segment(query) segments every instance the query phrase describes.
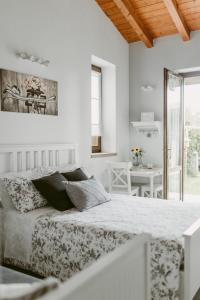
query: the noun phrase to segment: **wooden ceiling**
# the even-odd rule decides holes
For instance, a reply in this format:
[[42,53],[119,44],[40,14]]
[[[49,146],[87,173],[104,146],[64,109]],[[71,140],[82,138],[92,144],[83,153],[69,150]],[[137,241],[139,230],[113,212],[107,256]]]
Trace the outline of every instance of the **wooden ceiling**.
[[160,37],[179,33],[184,42],[190,40],[190,32],[196,30],[200,30],[200,0],[96,0],[96,1],[105,13],[111,20],[123,36],[129,43],[139,41],[143,41],[148,48],[153,47],[153,39]]

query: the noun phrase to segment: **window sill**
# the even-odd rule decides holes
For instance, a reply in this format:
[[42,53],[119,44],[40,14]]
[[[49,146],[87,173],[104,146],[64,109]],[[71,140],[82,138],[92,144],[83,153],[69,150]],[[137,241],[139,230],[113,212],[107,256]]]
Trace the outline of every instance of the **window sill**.
[[91,158],[106,157],[112,156],[116,156],[118,154],[116,153],[107,153],[102,152],[98,153],[93,153],[91,154]]

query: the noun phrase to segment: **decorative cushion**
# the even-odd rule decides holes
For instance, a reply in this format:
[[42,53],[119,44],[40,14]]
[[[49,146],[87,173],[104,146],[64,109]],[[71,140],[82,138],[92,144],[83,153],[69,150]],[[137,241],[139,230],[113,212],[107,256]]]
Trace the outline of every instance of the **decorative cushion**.
[[65,183],[67,193],[70,198],[71,201],[74,205],[79,211],[83,211],[106,202],[110,201],[111,199],[109,195],[105,190],[102,184],[94,179],[95,178],[90,178],[92,179],[87,180],[72,182],[69,181]]
[[2,179],[0,177],[0,200],[4,209],[8,210],[15,209],[15,208],[9,195],[6,188],[4,183]]
[[80,181],[87,180],[89,179],[86,174],[85,174],[81,168],[78,168],[74,170],[74,171],[62,173],[63,176],[69,181]]
[[18,177],[14,178],[4,178],[2,179],[5,185],[5,186],[15,208],[22,213],[24,213],[44,206],[47,205],[47,202],[37,190],[33,184],[30,179],[25,178],[21,177]]
[[52,175],[43,177],[32,181],[35,186],[38,190],[48,202],[48,203],[56,209],[60,211],[68,210],[69,209],[73,207],[74,207],[69,198],[66,192],[65,185],[62,181],[66,181],[65,177],[61,174],[57,172],[53,174]]
[[40,168],[35,168],[27,171],[15,172],[11,172],[5,173],[0,175],[0,201],[2,202],[3,208],[7,210],[14,209],[15,209],[14,205],[5,185],[4,180],[6,178],[10,179],[23,178],[30,179],[28,180],[39,178],[53,173],[53,171],[51,168],[47,167],[38,167]]

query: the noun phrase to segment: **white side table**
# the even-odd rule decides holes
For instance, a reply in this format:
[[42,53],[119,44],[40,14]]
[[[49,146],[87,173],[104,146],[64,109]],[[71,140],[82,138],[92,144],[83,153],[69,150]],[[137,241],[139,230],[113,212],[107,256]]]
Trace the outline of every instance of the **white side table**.
[[154,188],[154,178],[158,176],[162,176],[163,174],[163,169],[161,168],[155,168],[151,169],[143,168],[133,168],[130,173],[132,175],[130,176],[137,177],[148,178],[150,183],[150,197],[153,198]]

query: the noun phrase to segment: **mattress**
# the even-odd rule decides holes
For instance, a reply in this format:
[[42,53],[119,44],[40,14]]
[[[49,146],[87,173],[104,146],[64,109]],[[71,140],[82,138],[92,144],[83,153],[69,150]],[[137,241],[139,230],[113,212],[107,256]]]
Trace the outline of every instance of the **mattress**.
[[[15,212],[7,212],[5,220],[5,248],[4,261],[21,267],[26,268],[45,277],[51,275],[55,276],[62,280],[69,278],[95,261],[100,257],[111,251],[128,240],[141,233],[149,233],[153,236],[150,247],[151,263],[151,298],[155,300],[175,300],[179,299],[180,269],[183,262],[184,253],[182,233],[200,217],[200,205],[173,201],[166,201],[155,199],[131,197],[120,195],[113,195],[111,201],[95,207],[83,212],[78,212],[75,208],[65,212],[58,212],[51,208],[42,208],[26,214],[14,216]],[[11,248],[15,248],[14,252]]]

